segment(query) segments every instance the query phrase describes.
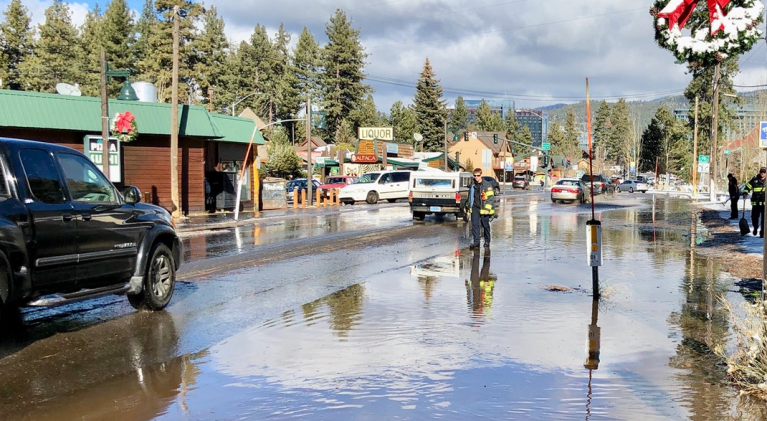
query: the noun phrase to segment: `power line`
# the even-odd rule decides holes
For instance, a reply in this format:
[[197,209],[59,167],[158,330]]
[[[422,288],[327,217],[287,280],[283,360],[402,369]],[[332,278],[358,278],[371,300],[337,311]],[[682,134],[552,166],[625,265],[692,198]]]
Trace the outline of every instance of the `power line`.
[[[548,96],[525,94],[502,92],[486,91],[442,86],[444,93],[463,95],[468,95],[483,96],[489,98],[516,98],[520,99],[544,101],[559,100],[583,100],[585,96]],[[595,99],[618,99],[622,98],[627,99],[654,97],[682,93],[684,89],[669,90],[631,94],[615,95],[591,96]],[[411,88],[415,88],[416,84],[409,81],[381,76],[369,75],[365,78],[372,82],[404,87]]]

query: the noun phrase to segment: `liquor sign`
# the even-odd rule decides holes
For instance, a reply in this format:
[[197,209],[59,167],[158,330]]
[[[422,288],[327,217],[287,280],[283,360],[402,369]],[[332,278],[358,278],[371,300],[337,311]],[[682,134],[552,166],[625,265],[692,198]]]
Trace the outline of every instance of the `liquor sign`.
[[377,163],[378,159],[379,158],[375,155],[369,154],[352,154],[350,158],[351,162],[354,163]]
[[[117,183],[121,182],[121,164],[119,143],[117,138],[111,137],[109,139],[109,168],[110,182]],[[86,156],[102,171],[103,154],[102,153],[102,136],[85,136],[84,141],[84,151]]]
[[393,133],[393,127],[359,127],[358,130],[358,139],[363,140],[387,140],[392,141],[394,140]]

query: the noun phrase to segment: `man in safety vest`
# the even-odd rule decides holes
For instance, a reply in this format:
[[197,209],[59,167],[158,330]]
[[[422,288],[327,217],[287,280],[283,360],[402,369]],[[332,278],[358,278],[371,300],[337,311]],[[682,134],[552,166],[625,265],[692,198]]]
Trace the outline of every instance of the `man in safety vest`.
[[[752,192],[751,201],[752,207],[751,214],[753,229],[753,235],[757,235],[757,231],[760,227],[759,223],[761,214],[763,216],[765,201],[765,178],[767,175],[767,167],[761,167],[759,173],[755,176],[745,185],[743,195],[746,196],[748,192]],[[764,221],[763,219],[760,231],[760,237],[764,237]]]
[[470,248],[475,249],[480,247],[480,225],[484,232],[484,246],[486,250],[489,250],[491,239],[490,224],[490,220],[496,218],[495,203],[496,199],[493,187],[490,182],[483,180],[481,169],[478,168],[473,170],[474,180],[471,184],[468,201],[466,202],[467,211],[471,216],[473,242]]

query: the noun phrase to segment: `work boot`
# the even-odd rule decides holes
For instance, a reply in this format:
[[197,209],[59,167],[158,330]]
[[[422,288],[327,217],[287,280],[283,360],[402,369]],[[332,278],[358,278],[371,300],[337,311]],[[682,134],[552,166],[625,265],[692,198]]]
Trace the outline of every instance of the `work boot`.
[[753,235],[756,236],[758,231],[758,228],[754,228]]

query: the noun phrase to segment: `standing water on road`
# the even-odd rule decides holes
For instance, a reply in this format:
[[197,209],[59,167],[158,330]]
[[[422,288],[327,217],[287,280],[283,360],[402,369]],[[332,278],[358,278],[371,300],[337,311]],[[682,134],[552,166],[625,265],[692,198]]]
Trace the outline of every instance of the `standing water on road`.
[[[603,297],[595,303],[591,296],[591,269],[586,264],[585,224],[590,215],[586,207],[554,206],[543,201],[506,201],[503,217],[493,223],[493,251],[460,249],[423,259],[408,245],[398,256],[399,264],[331,294],[244,329],[203,350],[154,362],[136,372],[106,380],[98,393],[84,391],[46,403],[45,414],[97,414],[133,415],[132,419],[192,420],[283,419],[466,420],[470,419],[707,420],[761,419],[760,404],[743,400],[726,382],[724,368],[711,351],[715,345],[731,343],[728,314],[717,298],[723,294],[736,305],[743,299],[732,291],[734,279],[699,251],[707,235],[694,212],[681,201],[639,201],[597,209],[603,228],[604,258],[600,273]],[[109,391],[130,390],[135,403],[118,408]],[[359,251],[373,261],[388,259],[373,246]],[[71,405],[81,395],[89,399],[89,410]],[[141,398],[147,384],[163,386]],[[343,267],[331,276],[345,277]],[[44,419],[32,413],[26,419]]]

